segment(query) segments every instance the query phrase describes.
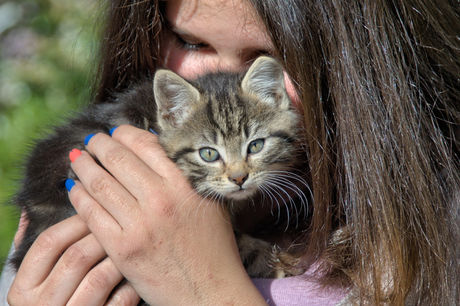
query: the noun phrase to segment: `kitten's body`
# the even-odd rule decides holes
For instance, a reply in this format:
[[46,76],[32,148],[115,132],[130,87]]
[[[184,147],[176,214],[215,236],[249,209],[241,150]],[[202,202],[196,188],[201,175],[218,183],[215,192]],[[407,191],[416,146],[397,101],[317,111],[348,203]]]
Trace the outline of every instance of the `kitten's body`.
[[[14,255],[12,262],[17,268],[32,243],[43,230],[75,213],[68,200],[64,183],[70,172],[68,153],[73,148],[83,149],[83,140],[86,135],[97,132],[107,133],[110,128],[123,124],[130,124],[147,130],[152,129],[159,132],[159,140],[168,155],[182,170],[193,186],[201,195],[215,199],[228,206],[234,218],[240,210],[245,211],[249,205],[257,205],[254,200],[269,199],[276,205],[295,205],[296,201],[305,204],[305,196],[300,190],[305,183],[299,176],[287,173],[298,164],[297,146],[298,120],[296,112],[292,109],[282,84],[282,69],[272,59],[262,58],[253,65],[245,76],[226,73],[213,74],[198,79],[191,85],[170,71],[157,72],[154,83],[155,95],[153,94],[151,81],[147,81],[129,91],[121,94],[107,104],[93,105],[69,123],[56,129],[52,135],[38,143],[28,162],[23,186],[14,201],[27,213],[29,223],[23,241]],[[298,274],[302,270],[294,266],[295,258],[264,241],[252,238],[236,227],[237,237],[241,255],[249,274],[256,277],[271,277],[285,274]],[[206,159],[217,151],[218,158],[211,161]],[[280,207],[268,207],[268,211]]]

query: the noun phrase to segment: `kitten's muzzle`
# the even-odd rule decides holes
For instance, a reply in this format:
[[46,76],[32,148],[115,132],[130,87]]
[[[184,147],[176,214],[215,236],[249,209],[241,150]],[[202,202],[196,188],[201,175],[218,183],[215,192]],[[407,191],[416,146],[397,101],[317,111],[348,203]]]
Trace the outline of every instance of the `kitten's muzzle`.
[[232,175],[228,177],[228,179],[237,185],[241,187],[248,178],[248,174],[246,173],[243,174],[239,173],[241,174]]

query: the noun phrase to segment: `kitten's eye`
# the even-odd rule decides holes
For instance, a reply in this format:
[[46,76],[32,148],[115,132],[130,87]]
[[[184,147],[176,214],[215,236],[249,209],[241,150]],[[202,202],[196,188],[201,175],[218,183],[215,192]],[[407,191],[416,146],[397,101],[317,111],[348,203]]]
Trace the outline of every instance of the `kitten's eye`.
[[204,161],[209,162],[213,162],[219,159],[220,157],[219,152],[218,154],[217,150],[211,148],[205,147],[206,148],[201,148],[199,151],[200,156]]
[[261,151],[264,145],[264,139],[256,139],[249,144],[248,149],[248,153],[251,154],[257,153]]

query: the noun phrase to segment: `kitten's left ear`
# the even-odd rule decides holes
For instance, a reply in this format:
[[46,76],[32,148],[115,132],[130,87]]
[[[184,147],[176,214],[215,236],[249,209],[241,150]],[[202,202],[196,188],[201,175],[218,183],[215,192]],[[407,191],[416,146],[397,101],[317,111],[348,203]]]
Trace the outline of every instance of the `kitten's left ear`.
[[277,106],[283,109],[288,109],[291,103],[288,96],[285,88],[283,68],[277,61],[269,57],[263,56],[256,59],[256,60],[250,67],[243,79],[241,85],[243,92],[253,94],[261,101],[269,104],[273,106]]
[[167,70],[158,70],[155,74],[153,84],[154,95],[157,106],[157,120],[160,127],[165,128],[165,125],[176,127],[180,126],[187,118],[191,114],[193,106],[200,100],[200,92],[193,86],[174,72]]

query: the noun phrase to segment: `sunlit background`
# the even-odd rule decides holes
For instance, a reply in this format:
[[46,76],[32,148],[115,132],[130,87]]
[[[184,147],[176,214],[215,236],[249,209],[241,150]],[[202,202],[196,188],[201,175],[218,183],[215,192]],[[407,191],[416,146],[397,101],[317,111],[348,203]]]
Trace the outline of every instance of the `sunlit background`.
[[75,109],[88,102],[97,47],[96,40],[99,0],[22,0],[4,1],[0,0],[0,212],[0,271],[4,263],[17,226],[19,211],[7,203],[19,186],[22,172],[21,166],[33,140],[47,132],[52,125],[57,123]]

